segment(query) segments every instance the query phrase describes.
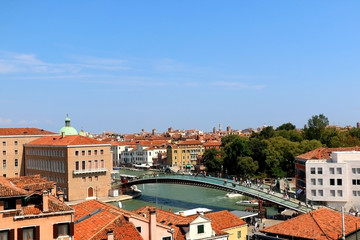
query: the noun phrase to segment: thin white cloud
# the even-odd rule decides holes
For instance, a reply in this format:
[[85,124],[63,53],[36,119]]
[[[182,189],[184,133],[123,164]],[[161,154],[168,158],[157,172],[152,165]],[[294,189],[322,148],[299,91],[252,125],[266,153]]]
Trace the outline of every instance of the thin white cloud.
[[222,81],[219,81],[211,83],[211,85],[218,86],[226,87],[236,89],[262,89],[266,87],[265,85],[249,85],[245,83],[237,82]]
[[0,124],[3,125],[7,125],[12,123],[12,120],[11,119],[1,118],[0,116]]

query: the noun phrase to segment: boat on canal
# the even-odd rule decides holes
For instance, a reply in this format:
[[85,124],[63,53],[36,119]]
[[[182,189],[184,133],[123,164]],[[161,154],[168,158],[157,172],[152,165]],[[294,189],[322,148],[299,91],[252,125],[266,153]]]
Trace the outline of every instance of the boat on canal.
[[260,204],[259,203],[257,200],[240,200],[242,201],[237,201],[236,204],[239,205],[243,206],[256,207]]

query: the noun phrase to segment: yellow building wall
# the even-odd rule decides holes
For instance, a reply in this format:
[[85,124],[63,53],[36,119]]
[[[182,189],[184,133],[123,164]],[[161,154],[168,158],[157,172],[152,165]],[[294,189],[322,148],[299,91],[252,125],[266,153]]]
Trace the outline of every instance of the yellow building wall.
[[[227,229],[223,230],[228,233],[229,233],[229,239],[227,240],[246,240],[246,237],[248,233],[248,228],[246,224],[235,228]],[[241,232],[240,237],[238,237],[238,232]]]

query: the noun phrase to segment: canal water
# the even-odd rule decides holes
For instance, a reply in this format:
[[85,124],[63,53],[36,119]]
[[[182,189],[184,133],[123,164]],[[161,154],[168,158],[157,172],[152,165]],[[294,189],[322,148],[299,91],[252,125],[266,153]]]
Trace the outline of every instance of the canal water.
[[[215,189],[199,187],[187,185],[157,183],[159,184],[148,184],[136,185],[142,192],[141,196],[135,199],[123,201],[122,203],[122,207],[127,210],[133,210],[148,205],[156,207],[160,209],[167,210],[171,209],[172,212],[174,212],[196,208],[208,208],[214,211],[226,210],[230,211],[237,210],[244,210],[249,207],[235,205],[236,201],[247,199],[247,197],[241,197],[229,198],[225,196],[227,192]],[[120,174],[139,176],[143,174],[149,174],[154,173],[149,171],[140,171],[120,170],[119,174],[114,175],[118,178]],[[277,209],[273,207],[267,207],[267,215],[271,216],[278,213]],[[117,206],[117,203],[113,204]]]

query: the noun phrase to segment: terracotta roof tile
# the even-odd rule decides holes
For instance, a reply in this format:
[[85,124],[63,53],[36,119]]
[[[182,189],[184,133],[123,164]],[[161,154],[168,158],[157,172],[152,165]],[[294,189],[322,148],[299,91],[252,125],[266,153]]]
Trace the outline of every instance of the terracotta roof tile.
[[22,176],[20,177],[8,178],[8,180],[15,184],[18,187],[28,191],[35,191],[54,188],[56,183],[53,181],[49,181],[45,178],[41,178],[40,175],[33,175],[29,176]]
[[220,230],[222,230],[239,226],[248,224],[246,222],[240,219],[233,214],[229,212],[226,210],[222,211],[216,212],[206,213],[205,212],[205,216],[211,220],[213,228]]
[[0,198],[3,197],[10,197],[21,196],[25,196],[28,192],[25,190],[17,186],[8,179],[4,177],[0,177]]
[[55,133],[41,129],[35,128],[0,128],[0,136],[3,135],[40,135],[57,134]]
[[[259,231],[273,235],[281,235],[285,236],[301,238],[314,239],[321,240],[338,239],[338,236],[342,234],[342,220],[341,213],[326,208],[322,208],[299,216],[286,221],[261,230]],[[360,227],[360,218],[345,214],[345,234],[347,235],[351,233],[356,230],[356,224]]]
[[51,145],[58,146],[77,145],[87,145],[104,144],[108,144],[101,141],[96,140],[92,138],[82,136],[78,135],[68,135],[63,137],[61,136],[45,136],[30,142],[25,145]]
[[338,148],[318,148],[309,152],[297,156],[298,159],[308,160],[313,159],[330,159],[330,155],[332,152],[343,151],[360,151],[360,147],[340,147]]

